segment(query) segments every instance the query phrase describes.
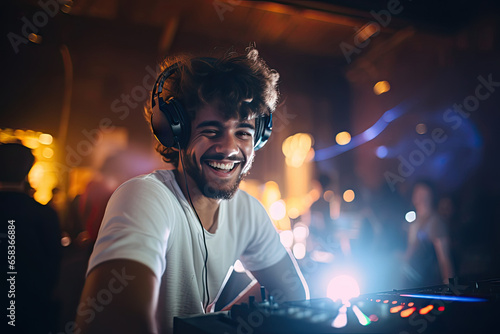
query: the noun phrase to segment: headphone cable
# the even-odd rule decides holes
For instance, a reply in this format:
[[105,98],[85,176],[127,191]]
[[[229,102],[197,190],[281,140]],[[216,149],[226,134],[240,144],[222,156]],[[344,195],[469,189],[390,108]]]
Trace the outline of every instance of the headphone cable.
[[[190,204],[199,222],[202,229],[202,233],[205,252],[204,266],[202,276],[204,272],[204,291],[206,291],[207,300],[204,306],[205,310],[206,310],[210,302],[210,298],[208,284],[207,264],[208,260],[208,250],[206,242],[205,231],[204,227],[192,201],[188,186],[186,170],[184,165],[182,155],[179,141],[176,142],[178,143],[179,155],[183,171],[185,183],[187,193]],[[205,298],[205,292],[202,297]]]

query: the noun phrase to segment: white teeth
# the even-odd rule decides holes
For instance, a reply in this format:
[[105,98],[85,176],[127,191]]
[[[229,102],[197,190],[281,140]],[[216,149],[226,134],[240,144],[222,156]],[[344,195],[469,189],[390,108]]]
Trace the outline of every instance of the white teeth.
[[233,169],[233,168],[235,164],[234,162],[232,163],[222,164],[224,163],[219,163],[211,161],[207,163],[212,167],[225,170],[229,170]]

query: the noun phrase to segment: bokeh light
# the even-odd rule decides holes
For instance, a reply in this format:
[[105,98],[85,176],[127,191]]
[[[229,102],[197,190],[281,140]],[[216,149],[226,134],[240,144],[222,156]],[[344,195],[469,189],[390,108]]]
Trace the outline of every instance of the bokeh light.
[[308,226],[304,224],[299,223],[294,226],[293,231],[295,241],[300,242],[306,240],[309,234],[309,230]]
[[53,137],[49,134],[43,133],[39,136],[38,140],[41,144],[48,145],[52,144],[53,140]]
[[379,81],[374,85],[373,90],[376,95],[380,95],[387,92],[391,89],[391,87],[388,81]]
[[347,189],[343,194],[343,198],[345,202],[352,202],[355,198],[355,194],[353,190],[351,189]]
[[314,157],[314,151],[312,148],[313,143],[313,139],[311,135],[306,133],[298,133],[285,139],[282,145],[282,151],[286,158],[285,161],[288,166],[298,168],[302,166],[305,161],[311,161]]
[[294,257],[299,260],[304,258],[306,254],[306,245],[303,243],[297,243],[293,245],[293,249],[292,247]]
[[425,134],[427,131],[427,126],[425,124],[421,123],[420,123],[416,125],[416,132],[419,134]]
[[42,152],[42,156],[45,158],[49,159],[53,157],[54,153],[53,149],[49,148],[50,147],[45,147]]
[[285,230],[280,232],[279,233],[280,241],[285,248],[291,248],[293,244],[294,239],[293,232],[290,230]]
[[279,220],[284,218],[286,214],[286,206],[284,201],[283,200],[279,200],[270,205],[270,210],[269,208],[271,218],[275,220]]
[[340,145],[344,145],[348,144],[351,140],[351,136],[349,132],[345,131],[338,133],[335,138],[336,142]]
[[340,275],[333,278],[329,283],[327,289],[327,297],[334,301],[341,300],[344,305],[351,299],[359,296],[360,292],[359,286],[356,280],[352,277],[348,275]]
[[273,203],[281,199],[281,193],[279,187],[277,183],[273,181],[269,181],[265,183],[262,198],[262,202],[265,207],[268,207]]
[[382,159],[386,158],[388,154],[388,150],[387,147],[382,145],[383,146],[379,146],[376,150],[376,156],[381,159]]
[[414,221],[415,221],[416,217],[416,212],[414,211],[410,211],[406,213],[405,218],[408,223],[410,223]]

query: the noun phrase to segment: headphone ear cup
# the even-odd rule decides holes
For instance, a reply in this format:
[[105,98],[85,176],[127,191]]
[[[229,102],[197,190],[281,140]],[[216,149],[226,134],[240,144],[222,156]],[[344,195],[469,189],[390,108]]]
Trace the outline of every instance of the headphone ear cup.
[[176,147],[179,143],[181,148],[186,148],[190,135],[191,130],[190,126],[191,126],[189,115],[185,111],[181,103],[177,99],[171,98],[167,103],[167,105],[172,114],[175,114],[175,118],[179,121],[176,123],[171,125],[172,130],[176,143]]
[[272,115],[271,113],[268,115],[262,116],[255,118],[255,128],[254,149],[256,151],[262,148],[267,142],[272,132]]
[[158,141],[165,147],[177,147],[180,145],[183,149],[187,143],[187,139],[189,138],[190,129],[187,128],[186,124],[190,124],[187,115],[185,114],[181,104],[177,100],[172,98],[165,102],[163,98],[159,97],[157,101],[155,101],[151,116],[151,122],[153,133]]

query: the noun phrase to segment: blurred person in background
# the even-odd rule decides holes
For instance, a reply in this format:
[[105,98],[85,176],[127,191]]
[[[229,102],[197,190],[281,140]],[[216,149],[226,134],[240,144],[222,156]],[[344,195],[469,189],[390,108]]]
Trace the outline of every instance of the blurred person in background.
[[409,225],[407,249],[403,257],[404,263],[403,269],[405,282],[408,288],[413,287],[439,284],[443,283],[447,284],[450,278],[455,276],[450,253],[450,241],[448,229],[444,221],[437,212],[437,208],[438,198],[436,189],[434,184],[428,181],[420,180],[415,183],[412,193],[412,202],[415,208],[416,214],[416,219]]
[[106,158],[103,164],[99,170],[88,184],[84,192],[78,199],[78,212],[86,233],[85,239],[93,246],[97,238],[98,233],[105,211],[108,202],[111,196],[118,186],[130,177],[125,171],[127,166],[125,158],[122,158],[122,153],[116,153]]
[[[7,298],[8,289],[1,301],[15,302],[15,327],[7,324],[12,319],[3,317],[3,325],[10,328],[2,333],[47,333],[56,329],[59,304],[53,296],[59,275],[62,247],[60,242],[61,236],[58,216],[55,210],[49,206],[40,204],[31,197],[29,191],[31,187],[27,187],[27,176],[35,160],[30,149],[18,143],[0,144],[0,191],[1,243],[2,253],[7,263],[7,254],[13,254],[11,267],[3,266],[3,273],[12,272],[18,273],[2,278],[2,283],[13,277],[15,291],[11,298]],[[9,305],[3,304],[1,308],[5,311]],[[6,238],[12,234],[15,238]]]

